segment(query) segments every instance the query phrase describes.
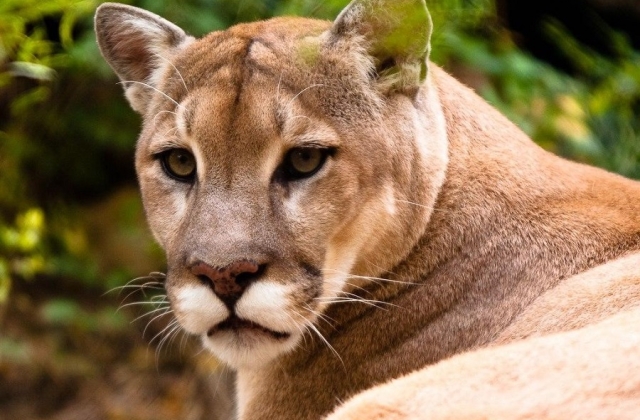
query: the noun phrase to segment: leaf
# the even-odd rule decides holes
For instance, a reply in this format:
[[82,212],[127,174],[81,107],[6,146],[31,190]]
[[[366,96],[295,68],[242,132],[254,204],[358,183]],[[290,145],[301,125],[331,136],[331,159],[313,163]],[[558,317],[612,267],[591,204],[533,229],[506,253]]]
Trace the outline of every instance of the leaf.
[[63,299],[57,299],[46,303],[40,310],[40,314],[43,320],[51,324],[63,326],[69,326],[74,324],[79,317],[83,315],[83,311],[77,303],[71,300]]
[[14,77],[24,77],[36,80],[45,81],[52,81],[55,75],[55,71],[49,67],[41,64],[21,61],[14,61],[9,66],[9,72]]

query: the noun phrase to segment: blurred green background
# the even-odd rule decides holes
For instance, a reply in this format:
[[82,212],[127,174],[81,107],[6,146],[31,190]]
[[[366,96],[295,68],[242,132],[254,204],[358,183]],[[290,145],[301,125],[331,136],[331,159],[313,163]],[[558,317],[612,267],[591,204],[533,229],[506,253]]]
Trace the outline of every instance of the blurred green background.
[[[78,418],[133,419],[207,419],[210,371],[216,367],[216,361],[197,351],[197,345],[172,330],[171,318],[153,310],[162,307],[162,290],[118,287],[137,277],[164,270],[163,256],[148,233],[136,187],[132,155],[140,121],[124,102],[121,89],[97,50],[91,20],[99,0],[2,0],[0,7],[0,419]],[[640,179],[640,53],[633,48],[630,34],[617,30],[596,15],[602,49],[584,43],[564,21],[550,17],[535,21],[535,33],[554,49],[552,60],[527,53],[525,35],[510,27],[504,1],[484,0],[428,0],[435,26],[432,59],[475,89],[547,149],[572,159],[590,163]],[[239,22],[289,14],[332,19],[345,5],[347,0],[243,0],[136,0],[127,3],[152,10],[197,36]]]

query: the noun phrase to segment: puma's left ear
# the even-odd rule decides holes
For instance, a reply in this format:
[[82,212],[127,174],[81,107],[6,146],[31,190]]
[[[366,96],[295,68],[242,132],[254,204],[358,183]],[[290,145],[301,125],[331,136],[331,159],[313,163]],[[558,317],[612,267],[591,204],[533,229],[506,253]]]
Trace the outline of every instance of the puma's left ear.
[[415,92],[427,75],[427,61],[429,53],[432,22],[424,0],[354,0],[343,10],[334,23],[331,34],[334,41],[360,42],[364,40],[364,46],[374,63],[380,90],[385,91],[393,90],[408,93]]

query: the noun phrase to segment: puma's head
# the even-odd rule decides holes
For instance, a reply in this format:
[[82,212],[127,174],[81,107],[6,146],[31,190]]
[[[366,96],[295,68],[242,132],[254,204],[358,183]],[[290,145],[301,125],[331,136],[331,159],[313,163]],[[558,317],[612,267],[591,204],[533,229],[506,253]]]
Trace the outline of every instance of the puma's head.
[[439,102],[431,85],[427,62],[431,22],[423,0],[355,0],[333,23],[299,18],[282,18],[236,26],[196,40],[168,21],[135,7],[106,3],[96,12],[96,30],[101,51],[121,80],[131,106],[143,116],[143,128],[137,144],[136,166],[150,228],[166,252],[168,267],[166,287],[174,313],[185,330],[201,336],[206,347],[235,368],[259,366],[294,347],[306,331],[312,331],[328,305],[339,305],[354,287],[359,287],[402,261],[424,232],[446,169],[446,140]]

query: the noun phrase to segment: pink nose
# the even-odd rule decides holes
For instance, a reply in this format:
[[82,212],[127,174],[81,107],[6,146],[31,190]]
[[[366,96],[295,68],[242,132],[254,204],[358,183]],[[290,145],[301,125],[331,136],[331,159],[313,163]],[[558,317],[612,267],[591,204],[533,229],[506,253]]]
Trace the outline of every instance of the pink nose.
[[258,278],[262,270],[260,265],[254,261],[248,260],[241,260],[232,263],[224,267],[213,267],[201,261],[194,264],[191,268],[191,272],[203,281],[208,283],[212,288],[215,294],[228,306],[232,306],[239,299],[243,292],[252,282]]

